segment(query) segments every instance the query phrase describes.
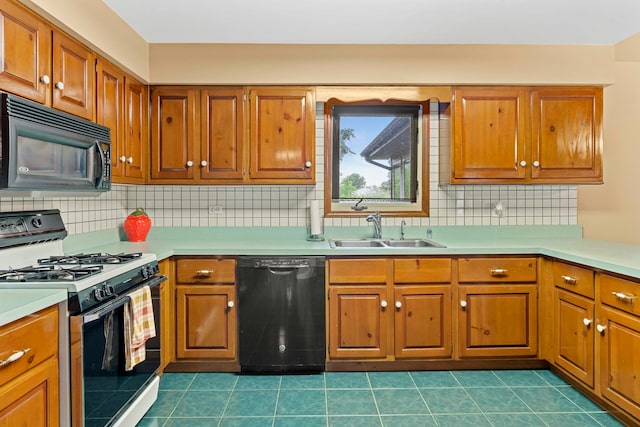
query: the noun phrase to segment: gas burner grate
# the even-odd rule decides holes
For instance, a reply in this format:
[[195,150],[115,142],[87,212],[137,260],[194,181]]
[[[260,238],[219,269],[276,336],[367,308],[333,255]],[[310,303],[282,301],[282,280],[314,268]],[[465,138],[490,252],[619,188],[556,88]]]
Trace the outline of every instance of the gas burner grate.
[[123,264],[134,260],[141,257],[142,253],[131,253],[127,254],[123,253],[119,254],[99,253],[93,253],[89,254],[66,255],[60,256],[52,256],[48,258],[38,260],[38,264],[45,265],[79,264]]
[[98,265],[63,267],[55,265],[49,265],[47,266],[41,266],[27,267],[13,270],[0,271],[0,282],[68,282],[79,280],[92,275],[102,272],[102,266]]

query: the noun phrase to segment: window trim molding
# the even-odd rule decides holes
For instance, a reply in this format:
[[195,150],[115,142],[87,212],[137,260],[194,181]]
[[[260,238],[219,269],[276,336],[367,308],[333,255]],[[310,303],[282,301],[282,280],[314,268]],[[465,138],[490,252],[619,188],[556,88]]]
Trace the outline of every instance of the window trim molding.
[[[366,213],[380,210],[386,217],[429,217],[429,155],[430,127],[429,123],[430,113],[430,105],[429,100],[421,100],[373,99],[354,101],[345,101],[335,98],[330,98],[324,104],[324,217],[361,217]],[[385,206],[379,204],[379,209],[370,209],[366,211],[342,210],[336,210],[332,201],[333,166],[333,120],[331,112],[334,105],[410,105],[420,104],[422,108],[422,121],[420,148],[418,155],[420,163],[417,177],[419,184],[417,193],[418,198],[416,203],[412,205],[415,209],[394,210],[391,205]]]

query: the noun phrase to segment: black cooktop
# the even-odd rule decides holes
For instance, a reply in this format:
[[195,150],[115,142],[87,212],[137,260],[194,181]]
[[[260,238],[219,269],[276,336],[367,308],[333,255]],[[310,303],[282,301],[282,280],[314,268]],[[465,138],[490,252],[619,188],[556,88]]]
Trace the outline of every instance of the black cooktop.
[[52,256],[48,258],[38,260],[38,264],[43,265],[80,264],[84,265],[89,264],[123,264],[134,260],[141,257],[142,253],[123,253],[119,254],[99,253],[93,253],[89,254],[66,255],[58,256]]
[[33,266],[15,269],[0,271],[0,282],[68,282],[77,281],[90,276],[101,272],[103,267],[101,265],[71,266],[44,265],[40,266]]

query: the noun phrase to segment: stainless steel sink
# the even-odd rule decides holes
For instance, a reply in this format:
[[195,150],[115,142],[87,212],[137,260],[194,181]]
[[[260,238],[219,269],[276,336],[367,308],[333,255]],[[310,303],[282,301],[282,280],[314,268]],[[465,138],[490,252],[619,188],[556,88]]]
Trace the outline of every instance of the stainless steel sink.
[[399,240],[384,240],[383,243],[389,247],[412,248],[431,247],[442,248],[446,246],[429,240],[421,239],[407,239],[403,240],[397,239]]
[[381,241],[377,240],[355,239],[351,239],[349,240],[330,240],[329,243],[332,248],[365,248],[386,247]]
[[392,239],[384,240],[360,239],[331,239],[329,242],[331,248],[426,248],[430,247],[437,248],[447,247],[441,244],[425,239],[416,239],[396,240]]

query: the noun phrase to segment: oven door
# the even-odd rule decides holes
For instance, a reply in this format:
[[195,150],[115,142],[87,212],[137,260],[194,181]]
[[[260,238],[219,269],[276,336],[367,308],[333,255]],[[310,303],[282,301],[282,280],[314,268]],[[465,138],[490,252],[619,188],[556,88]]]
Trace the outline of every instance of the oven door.
[[[160,352],[150,348],[146,351],[146,360],[129,371],[125,371],[124,326],[124,306],[130,300],[128,296],[122,295],[94,309],[71,318],[72,332],[71,355],[72,365],[71,374],[72,426],[111,426],[133,402],[155,376],[160,365]],[[151,287],[152,294],[156,294],[159,284],[167,278],[163,276],[156,276],[130,291],[146,285]],[[154,309],[154,317],[157,337],[160,335],[160,325],[159,310]],[[159,340],[149,341],[147,347],[159,346]],[[158,298],[152,298],[154,305],[160,302]],[[73,326],[79,330],[74,335]]]

